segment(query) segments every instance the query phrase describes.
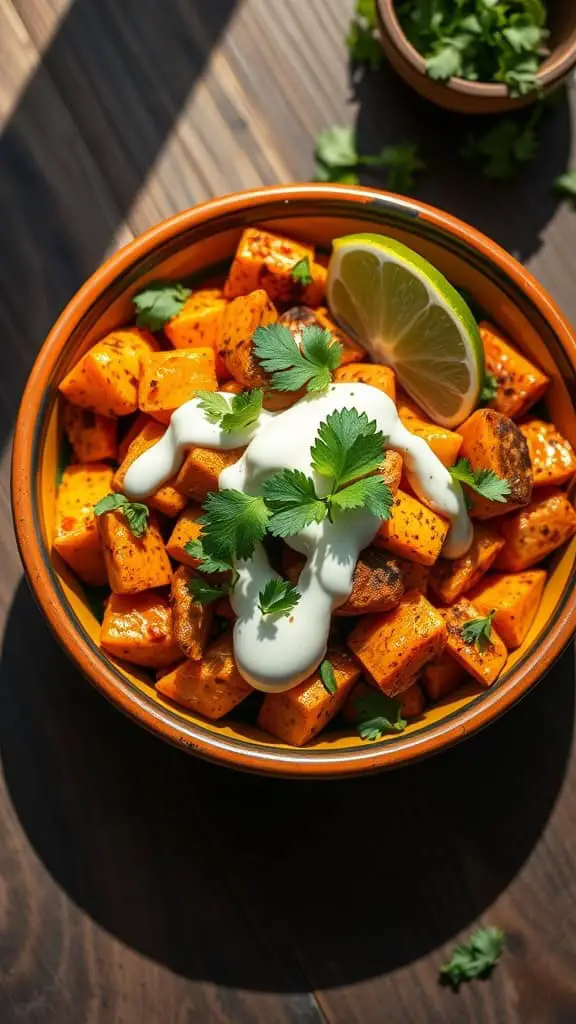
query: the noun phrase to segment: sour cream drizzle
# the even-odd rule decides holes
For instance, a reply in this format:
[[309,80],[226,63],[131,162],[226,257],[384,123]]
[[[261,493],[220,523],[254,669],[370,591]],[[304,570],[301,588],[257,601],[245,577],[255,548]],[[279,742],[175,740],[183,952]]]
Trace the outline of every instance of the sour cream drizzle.
[[[261,493],[262,482],[273,473],[286,468],[301,470],[314,479],[319,496],[328,493],[330,481],[312,472],[310,452],[321,423],[332,411],[353,407],[369,416],[388,439],[386,446],[401,453],[411,488],[428,506],[451,522],[442,555],[455,559],[466,553],[472,541],[472,528],[460,486],[454,485],[450,474],[425,441],[403,427],[393,401],[380,390],[365,384],[336,383],[320,395],[309,395],[285,411],[273,414],[263,410],[257,423],[248,429],[227,434],[208,421],[195,398],[175,411],[163,438],[136,459],[125,475],[124,488],[126,495],[135,500],[149,496],[178,471],[188,447],[197,446],[225,449],[248,446],[239,460],[220,474],[219,489],[234,488],[255,496]],[[377,534],[381,521],[366,510],[360,509],[340,514],[334,522],[313,523],[285,542],[307,558],[297,588],[302,598],[288,616],[262,616],[258,606],[258,594],[268,581],[280,577],[271,567],[263,547],[258,545],[251,559],[237,561],[238,578],[230,597],[237,618],[234,629],[234,652],[239,671],[257,689],[270,692],[286,691],[308,677],[324,659],[332,611],[348,599],[358,556]]]

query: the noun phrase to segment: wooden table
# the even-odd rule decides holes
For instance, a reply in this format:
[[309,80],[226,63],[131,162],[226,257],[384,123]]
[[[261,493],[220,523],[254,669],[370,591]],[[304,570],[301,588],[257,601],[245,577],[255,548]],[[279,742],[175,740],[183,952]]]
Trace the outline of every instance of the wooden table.
[[[384,71],[351,86],[343,39],[353,0],[0,0],[0,248],[0,428],[2,432],[1,551],[4,631],[0,668],[0,1021],[4,1024],[124,1024],[369,1022],[571,1024],[576,1018],[576,875],[574,865],[576,766],[571,758],[575,669],[567,652],[542,684],[500,723],[458,749],[416,767],[359,782],[297,785],[247,777],[189,759],[133,726],[85,684],[50,637],[23,581],[10,527],[7,485],[11,427],[27,372],[47,330],[64,303],[108,251],[157,220],[211,195],[260,184],[309,178],[313,138],[326,125],[356,119],[361,146],[370,153],[385,143],[419,137],[430,165],[417,194],[466,218],[523,258],[573,318],[576,314],[575,216],[550,194],[550,181],[568,165],[571,118],[566,99],[547,116],[540,158],[515,184],[496,184],[455,158],[465,126],[460,120],[425,108]],[[491,980],[465,986],[458,995],[437,986],[437,972],[455,939],[478,921],[500,925],[509,934],[506,955]]]

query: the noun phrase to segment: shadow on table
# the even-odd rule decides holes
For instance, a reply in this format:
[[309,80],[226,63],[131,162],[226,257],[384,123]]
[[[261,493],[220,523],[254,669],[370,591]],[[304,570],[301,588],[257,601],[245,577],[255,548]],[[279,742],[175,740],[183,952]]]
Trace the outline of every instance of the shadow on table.
[[[540,145],[536,159],[525,164],[516,178],[509,181],[492,180],[483,174],[482,158],[464,159],[459,153],[470,134],[486,134],[501,118],[464,116],[442,110],[427,103],[411,90],[385,66],[378,72],[366,74],[355,83],[354,90],[359,107],[356,128],[358,147],[362,154],[375,154],[384,146],[417,141],[427,167],[418,177],[414,193],[418,198],[462,218],[491,237],[523,262],[539,250],[542,232],[554,214],[559,201],[553,190],[553,182],[568,166],[571,148],[571,123],[568,95],[565,90],[554,95],[547,103],[535,132]],[[386,172],[370,170],[362,174],[362,184],[386,188]],[[526,124],[534,108],[513,116],[519,124]]]
[[[408,769],[357,781],[314,783],[285,782],[240,775],[191,759],[130,724],[83,681],[53,641],[23,582],[11,608],[0,665],[0,752],[7,786],[16,814],[34,850],[58,884],[93,919],[125,943],[184,976],[250,989],[292,991],[337,985],[381,974],[424,955],[476,919],[516,875],[541,835],[561,787],[570,750],[574,712],[574,670],[569,651],[544,682],[503,720],[457,749]],[[58,913],[56,900],[42,903]],[[6,855],[21,848],[9,842]]]

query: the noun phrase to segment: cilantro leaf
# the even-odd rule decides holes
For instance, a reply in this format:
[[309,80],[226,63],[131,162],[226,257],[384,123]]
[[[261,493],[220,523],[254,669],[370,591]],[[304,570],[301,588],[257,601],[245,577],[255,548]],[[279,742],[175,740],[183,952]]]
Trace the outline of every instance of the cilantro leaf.
[[305,326],[302,331],[301,349],[288,327],[278,323],[257,328],[253,337],[254,353],[265,371],[271,375],[271,384],[274,389],[282,391],[296,391],[306,386],[309,391],[318,391],[327,389],[331,379],[331,372],[339,365],[342,354],[342,346],[334,340],[330,332],[318,326]]
[[333,182],[345,184],[357,185],[361,182],[359,176],[355,171],[344,168],[329,168],[318,160],[315,164],[315,171],[313,180],[321,182]]
[[184,550],[190,557],[201,560],[200,564],[195,568],[199,571],[206,573],[234,572],[234,568],[231,561],[215,558],[207,554],[200,539],[193,539],[184,544]]
[[271,614],[276,615],[286,615],[297,605],[300,600],[301,595],[293,585],[287,581],[279,579],[270,579],[259,594],[259,609],[263,615]]
[[191,290],[178,282],[168,281],[158,281],[149,283],[142,291],[133,296],[132,300],[137,314],[136,322],[138,327],[147,328],[153,332],[159,330],[180,312],[187,298],[192,294]]
[[341,511],[363,507],[382,520],[390,519],[394,498],[390,489],[381,476],[370,476],[355,482],[329,496],[328,502],[331,508],[335,507]]
[[483,385],[481,389],[479,399],[480,403],[485,404],[489,402],[495,398],[498,392],[499,384],[498,379],[493,374],[486,370],[484,377]]
[[576,169],[557,177],[554,183],[554,188],[557,193],[570,200],[576,209]]
[[147,530],[150,511],[145,503],[129,501],[123,494],[111,493],[94,505],[94,515],[99,516],[107,512],[119,509],[127,521],[130,530],[135,537],[139,539],[143,537]]
[[360,738],[372,741],[381,738],[386,732],[401,732],[406,728],[407,722],[402,718],[401,709],[401,701],[387,696],[380,691],[374,691],[358,697],[353,701],[353,710]]
[[230,590],[229,586],[219,586],[213,585],[197,577],[194,577],[189,580],[188,589],[195,602],[203,605],[212,603],[229,594]]
[[350,24],[346,42],[350,55],[351,60],[356,63],[369,65],[372,70],[376,70],[383,61],[383,51],[376,35],[376,21],[375,0],[356,0],[354,15]]
[[208,494],[203,506],[204,515],[199,520],[202,527],[202,542],[205,552],[213,559],[223,562],[227,562],[233,559],[246,559],[252,555],[256,545],[265,535],[270,513],[262,497],[253,497],[233,489],[225,489],[221,491]]
[[354,408],[345,408],[329,414],[324,422],[320,424],[317,437],[311,451],[313,469],[321,475],[333,478],[335,487],[339,487],[351,481],[375,471],[380,465],[384,457],[384,436],[378,429],[375,421],[370,421],[365,413],[360,413]]
[[461,634],[463,639],[466,644],[475,645],[481,654],[491,645],[491,632],[492,620],[496,611],[492,611],[488,616],[473,618],[464,623],[461,628]]
[[535,159],[539,148],[539,141],[536,130],[542,114],[542,104],[539,104],[527,120],[506,118],[498,120],[488,132],[479,136],[469,135],[460,155],[467,159],[478,158],[483,162],[482,170],[486,177],[496,180],[510,180],[518,174],[524,164]]
[[335,125],[319,133],[316,142],[315,154],[318,160],[325,166],[329,168],[351,168],[356,166],[358,162],[354,128],[348,125]]
[[500,478],[490,469],[473,470],[467,458],[460,458],[454,466],[450,467],[450,472],[453,479],[468,486],[487,500],[504,504],[511,491],[509,482]]
[[302,284],[305,287],[312,283],[312,278],[309,257],[305,256],[294,265],[291,270],[291,276],[294,282]]
[[254,389],[233,396],[229,399],[217,392],[201,391],[195,392],[200,407],[210,422],[218,423],[223,431],[227,433],[243,430],[254,424],[257,420],[262,409],[263,393],[262,389]]
[[320,665],[319,670],[320,677],[326,691],[332,696],[336,694],[337,690],[337,683],[332,663],[328,659],[324,659]]
[[477,977],[486,977],[498,962],[502,954],[505,942],[505,933],[498,928],[490,926],[478,929],[470,935],[467,943],[457,945],[454,950],[451,959],[440,968],[441,979],[457,989],[461,983]]
[[383,167],[388,169],[386,185],[393,191],[404,194],[408,194],[414,189],[416,172],[423,170],[427,167],[419,154],[418,145],[414,143],[403,143],[392,146],[384,147],[376,156],[359,156],[359,163],[364,166]]
[[271,534],[279,537],[292,536],[313,522],[321,522],[327,514],[327,504],[316,496],[314,481],[299,470],[286,469],[276,473],[264,481],[262,489],[266,503],[272,513],[267,527]]
[[230,411],[230,405],[227,398],[217,392],[198,390],[195,396],[198,400],[198,404],[208,420],[213,423],[219,423],[222,417]]

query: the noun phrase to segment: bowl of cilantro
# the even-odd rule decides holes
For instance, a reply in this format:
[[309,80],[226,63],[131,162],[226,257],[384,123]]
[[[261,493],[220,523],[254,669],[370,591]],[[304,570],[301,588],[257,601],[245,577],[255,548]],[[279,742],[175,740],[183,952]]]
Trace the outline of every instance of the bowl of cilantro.
[[576,4],[570,0],[453,0],[375,0],[380,39],[386,56],[398,74],[423,97],[445,108],[463,113],[498,114],[534,103],[560,86],[576,63]]

